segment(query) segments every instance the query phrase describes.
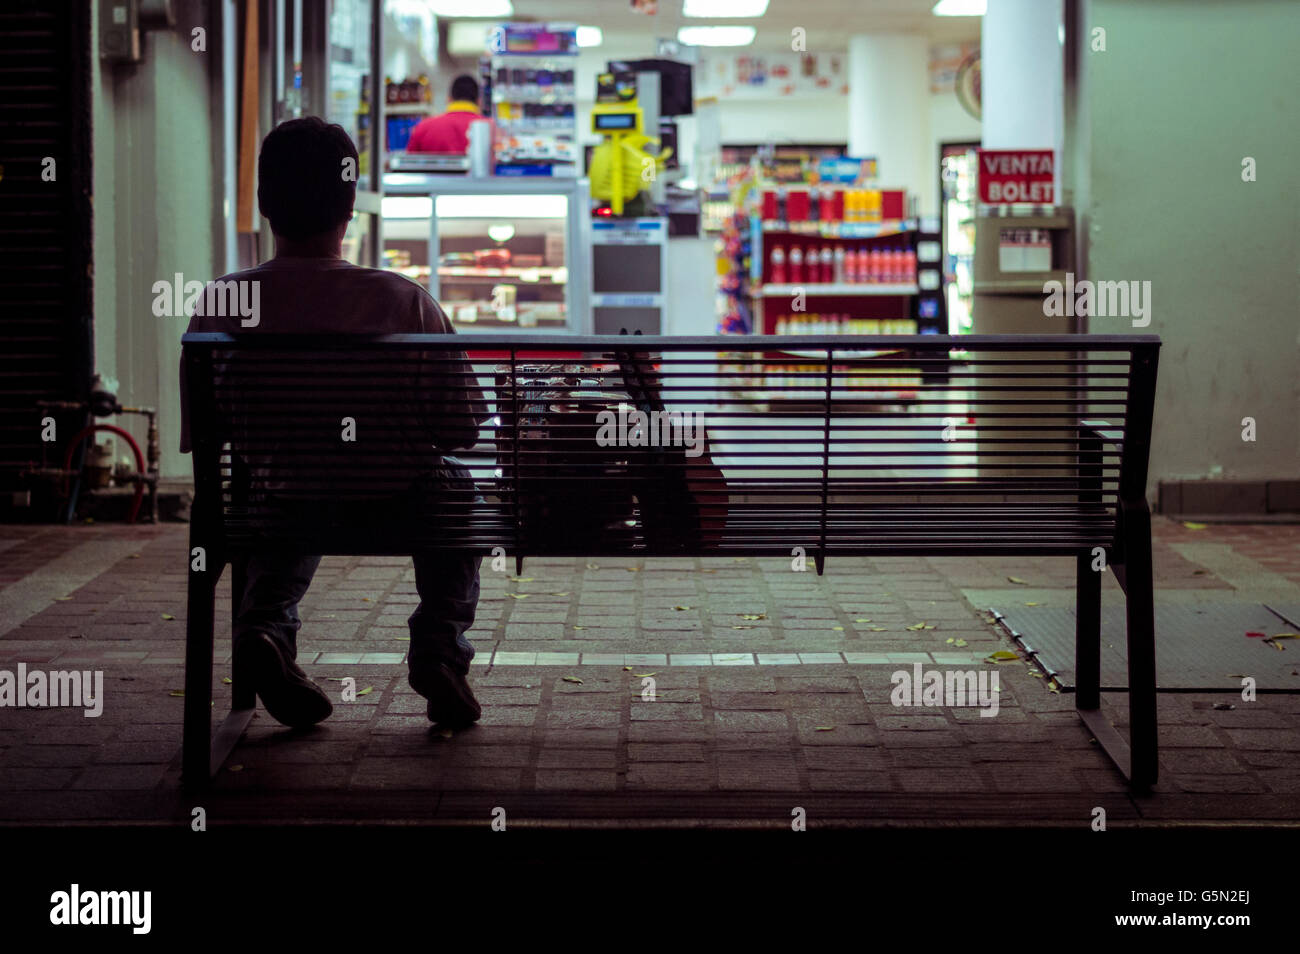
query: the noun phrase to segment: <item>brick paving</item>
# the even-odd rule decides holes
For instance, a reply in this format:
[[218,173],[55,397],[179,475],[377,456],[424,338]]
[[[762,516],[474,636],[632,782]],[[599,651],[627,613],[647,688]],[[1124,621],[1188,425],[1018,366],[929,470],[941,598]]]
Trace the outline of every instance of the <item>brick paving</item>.
[[[1300,804],[1300,695],[1272,695],[1221,710],[1222,694],[1161,694],[1162,777],[1154,795],[1134,798],[1074,713],[1072,695],[1053,693],[1023,661],[1000,665],[999,713],[988,719],[975,707],[898,708],[891,704],[891,673],[913,666],[987,670],[990,652],[1014,648],[980,611],[994,600],[1072,599],[1073,560],[839,559],[819,578],[782,560],[529,559],[521,577],[485,566],[471,680],[485,710],[478,727],[452,734],[428,726],[420,699],[405,684],[406,617],[417,602],[409,559],[328,557],[304,602],[300,662],[328,689],[351,676],[365,692],[314,731],[290,732],[260,713],[204,803],[212,820],[401,820],[481,823],[497,807],[523,823],[788,824],[792,807],[804,807],[812,820],[853,824],[1088,825],[1097,805],[1117,824],[1295,822]],[[102,669],[106,696],[102,717],[86,719],[79,709],[0,709],[0,822],[132,821],[186,823],[191,806],[178,787],[187,527],[0,527],[0,668]],[[1300,603],[1300,525],[1214,525],[1199,531],[1160,518],[1155,522],[1157,600],[1247,598],[1257,589]],[[229,577],[220,587],[216,676],[229,676]],[[1124,698],[1106,698],[1111,716],[1124,728]],[[224,712],[230,693],[218,683],[216,712]],[[1120,598],[1111,580],[1105,599]]]

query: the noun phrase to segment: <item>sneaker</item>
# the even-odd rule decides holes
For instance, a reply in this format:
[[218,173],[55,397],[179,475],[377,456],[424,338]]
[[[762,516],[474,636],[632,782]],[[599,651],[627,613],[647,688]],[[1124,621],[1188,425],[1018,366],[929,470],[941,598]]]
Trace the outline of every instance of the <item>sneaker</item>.
[[418,675],[412,674],[409,680],[413,689],[428,700],[427,715],[431,722],[451,728],[464,728],[477,721],[481,715],[481,708],[474,696],[465,676],[456,672],[443,662]]
[[326,693],[306,675],[268,634],[258,633],[250,635],[241,641],[236,651],[240,657],[238,669],[249,673],[255,690],[269,714],[281,724],[296,728],[312,726],[322,721],[332,713],[333,707]]

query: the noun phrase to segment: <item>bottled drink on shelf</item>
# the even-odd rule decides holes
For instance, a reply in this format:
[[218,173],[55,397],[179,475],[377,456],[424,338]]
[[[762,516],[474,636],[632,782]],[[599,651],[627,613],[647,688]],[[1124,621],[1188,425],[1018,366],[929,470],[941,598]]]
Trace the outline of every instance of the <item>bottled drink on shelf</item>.
[[824,245],[821,250],[821,276],[820,280],[824,283],[830,283],[834,281],[834,254],[830,245]]
[[834,250],[833,257],[833,276],[832,280],[837,283],[843,283],[847,280],[845,276],[846,261],[845,250],[842,245],[837,245]]
[[804,258],[802,246],[795,245],[791,247],[789,255],[789,283],[794,284],[801,284],[806,280],[804,276]]
[[771,281],[775,284],[784,284],[787,280],[786,259],[784,249],[781,245],[774,245],[770,253]]

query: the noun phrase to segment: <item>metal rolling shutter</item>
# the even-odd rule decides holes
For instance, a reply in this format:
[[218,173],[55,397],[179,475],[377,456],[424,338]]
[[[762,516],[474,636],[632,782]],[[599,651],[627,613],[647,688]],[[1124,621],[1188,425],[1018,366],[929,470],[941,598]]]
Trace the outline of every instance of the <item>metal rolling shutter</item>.
[[[0,224],[0,491],[19,487],[18,471],[25,462],[40,460],[41,450],[36,400],[85,400],[91,376],[92,253],[89,3],[84,0],[11,1],[0,6]],[[85,416],[59,415],[59,451]],[[42,160],[47,156],[55,158],[57,181],[42,181]]]

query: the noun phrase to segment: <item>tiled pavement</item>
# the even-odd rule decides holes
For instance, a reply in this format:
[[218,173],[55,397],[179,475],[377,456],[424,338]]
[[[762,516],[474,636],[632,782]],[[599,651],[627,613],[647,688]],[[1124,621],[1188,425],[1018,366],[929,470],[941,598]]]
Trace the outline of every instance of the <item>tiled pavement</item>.
[[[365,692],[313,732],[289,733],[261,713],[204,804],[214,825],[222,820],[371,819],[478,823],[502,806],[516,823],[635,822],[788,824],[792,807],[804,807],[812,820],[867,824],[1088,825],[1097,805],[1117,824],[1174,822],[1293,823],[1300,808],[1300,695],[1273,695],[1224,711],[1221,695],[1161,694],[1162,780],[1153,796],[1134,798],[1075,716],[1071,695],[1052,693],[1024,662],[1001,664],[998,715],[987,719],[975,708],[897,708],[890,703],[891,674],[919,662],[928,667],[987,669],[990,652],[1014,648],[975,609],[1016,600],[1071,600],[1073,560],[832,559],[822,579],[780,560],[528,560],[521,579],[485,564],[472,681],[485,709],[479,726],[453,735],[430,728],[404,678],[405,620],[416,600],[409,560],[331,557],[325,560],[304,605],[300,660],[327,688],[350,675]],[[0,709],[0,821],[188,821],[191,805],[178,788],[187,527],[0,527],[0,669],[102,669],[107,699],[99,719],[68,709]],[[1158,600],[1234,599],[1266,594],[1300,600],[1300,525],[1214,526],[1201,530],[1155,521]],[[219,601],[217,677],[229,675],[228,577]],[[1106,700],[1118,724],[1125,725],[1123,696]],[[217,685],[218,714],[229,694]]]

